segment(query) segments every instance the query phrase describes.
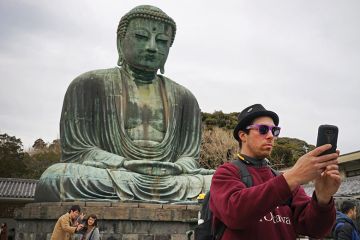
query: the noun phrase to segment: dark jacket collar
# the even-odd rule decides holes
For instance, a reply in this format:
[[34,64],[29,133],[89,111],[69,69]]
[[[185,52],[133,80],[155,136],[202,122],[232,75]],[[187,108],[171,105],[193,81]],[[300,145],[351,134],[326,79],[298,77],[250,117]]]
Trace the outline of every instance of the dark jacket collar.
[[246,164],[251,165],[257,167],[264,167],[269,165],[269,160],[265,158],[266,159],[259,159],[250,157],[243,154],[241,154],[240,156],[239,154],[239,159],[244,161]]

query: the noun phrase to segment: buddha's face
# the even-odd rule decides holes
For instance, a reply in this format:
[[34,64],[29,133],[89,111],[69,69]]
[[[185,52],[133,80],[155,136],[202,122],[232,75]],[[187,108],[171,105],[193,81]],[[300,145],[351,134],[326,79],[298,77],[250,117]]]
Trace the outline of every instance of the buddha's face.
[[163,22],[154,20],[140,18],[136,18],[130,21],[125,37],[121,44],[124,61],[131,66],[144,71],[156,71],[165,64],[169,51],[172,31],[171,26]]

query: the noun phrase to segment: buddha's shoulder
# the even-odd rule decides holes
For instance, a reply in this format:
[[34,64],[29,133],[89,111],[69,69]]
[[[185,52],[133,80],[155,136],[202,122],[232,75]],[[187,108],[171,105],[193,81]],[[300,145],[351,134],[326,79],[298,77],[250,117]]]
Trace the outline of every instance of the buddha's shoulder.
[[188,93],[187,94],[193,95],[189,89],[182,85],[177,82],[174,81],[167,77],[163,76],[160,76],[164,79],[165,83],[166,84],[171,87],[175,89],[177,90],[175,91],[180,91],[184,93]]
[[119,71],[117,67],[113,67],[115,68],[102,69],[92,70],[84,73],[75,78],[72,82],[71,85],[85,84],[88,83],[97,83],[99,84],[105,82],[110,79],[114,78],[114,77],[118,76],[118,71]]

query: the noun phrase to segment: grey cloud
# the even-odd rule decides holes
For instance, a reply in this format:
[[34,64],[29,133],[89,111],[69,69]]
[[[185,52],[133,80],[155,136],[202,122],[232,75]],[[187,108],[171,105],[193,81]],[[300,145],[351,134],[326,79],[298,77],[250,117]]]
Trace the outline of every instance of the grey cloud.
[[[200,0],[196,1],[185,0],[180,2],[160,1],[151,1],[151,4],[158,6],[174,18],[178,26],[178,32],[167,63],[165,75],[189,88],[196,96],[203,111],[210,112],[217,110],[228,112],[239,111],[248,105],[259,102],[279,113],[285,136],[296,137],[314,144],[318,125],[325,122],[338,124],[340,129],[339,147],[344,153],[360,149],[356,141],[360,130],[351,126],[360,121],[360,111],[358,102],[360,49],[360,14],[360,1],[339,1],[331,0],[309,1],[264,0],[256,1],[229,0],[225,2]],[[76,76],[88,70],[111,67],[116,64],[117,56],[115,42],[115,31],[120,17],[137,4],[130,0],[98,2],[78,1],[15,1],[6,0],[0,2],[0,77],[0,132],[7,132],[23,139],[27,147],[40,137],[50,142],[58,136],[58,126],[63,98],[68,85]]]

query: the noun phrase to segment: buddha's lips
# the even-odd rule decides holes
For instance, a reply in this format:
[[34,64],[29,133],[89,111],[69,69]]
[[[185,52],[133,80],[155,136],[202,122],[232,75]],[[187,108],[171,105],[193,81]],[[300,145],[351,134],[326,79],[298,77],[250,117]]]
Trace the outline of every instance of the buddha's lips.
[[156,58],[156,56],[154,55],[145,55],[145,60],[150,61],[154,61]]

